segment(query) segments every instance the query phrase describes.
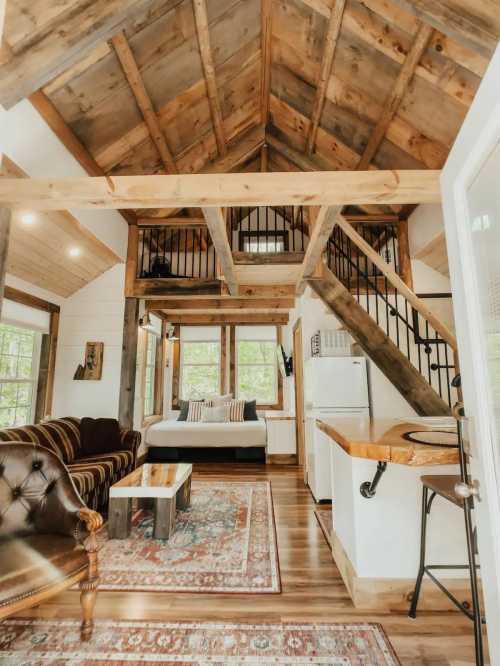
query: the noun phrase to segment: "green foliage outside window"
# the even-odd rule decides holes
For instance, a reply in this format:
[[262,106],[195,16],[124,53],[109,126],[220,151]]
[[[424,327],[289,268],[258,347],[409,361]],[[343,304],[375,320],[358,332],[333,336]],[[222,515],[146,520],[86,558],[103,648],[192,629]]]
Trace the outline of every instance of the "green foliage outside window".
[[256,399],[258,404],[275,404],[277,400],[277,376],[276,343],[272,341],[258,341],[242,340],[237,343],[237,388],[236,393],[238,398],[248,400]]
[[185,400],[194,399],[201,399],[207,396],[218,394],[220,389],[220,342],[190,341],[182,342],[181,376],[180,397]]
[[156,354],[156,338],[155,334],[147,333],[147,342],[145,372],[144,403],[144,416],[146,417],[154,414],[154,392],[155,376]]
[[34,331],[5,324],[0,324],[0,427],[9,427],[30,423],[32,419],[32,410],[34,395],[34,383],[33,372],[37,335]]

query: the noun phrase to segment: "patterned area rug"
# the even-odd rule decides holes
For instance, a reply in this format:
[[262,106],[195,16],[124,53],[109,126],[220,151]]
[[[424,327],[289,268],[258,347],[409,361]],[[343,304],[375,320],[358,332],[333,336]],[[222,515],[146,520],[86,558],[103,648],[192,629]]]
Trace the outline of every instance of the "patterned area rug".
[[200,592],[277,593],[281,591],[272,497],[270,482],[229,482],[193,481],[191,503],[188,509],[178,512],[175,530],[168,541],[153,538],[153,514],[147,511],[137,511],[133,517],[131,536],[124,540],[108,539],[106,530],[102,530],[99,559],[100,573],[100,590]]
[[199,623],[175,623],[124,621],[98,621],[91,641],[85,644],[80,642],[78,621],[13,619],[0,622],[0,663],[5,666],[38,666],[70,664],[74,666],[95,666],[115,663],[140,664],[166,664],[171,663],[201,666],[219,664],[262,666],[273,664],[287,665],[320,664],[334,666],[397,666],[399,662],[381,627],[375,624],[299,624],[259,625]]

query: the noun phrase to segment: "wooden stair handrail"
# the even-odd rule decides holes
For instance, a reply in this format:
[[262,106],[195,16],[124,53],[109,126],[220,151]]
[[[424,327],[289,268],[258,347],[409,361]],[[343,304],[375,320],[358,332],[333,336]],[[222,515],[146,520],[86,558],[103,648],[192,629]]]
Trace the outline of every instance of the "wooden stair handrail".
[[458,350],[456,338],[446,325],[441,322],[435,315],[411,289],[403,282],[399,276],[381,256],[374,250],[342,215],[337,215],[337,223],[348,237],[362,250],[372,263],[376,265],[396,290],[405,297],[412,307],[424,317],[434,329],[450,346],[454,351]]

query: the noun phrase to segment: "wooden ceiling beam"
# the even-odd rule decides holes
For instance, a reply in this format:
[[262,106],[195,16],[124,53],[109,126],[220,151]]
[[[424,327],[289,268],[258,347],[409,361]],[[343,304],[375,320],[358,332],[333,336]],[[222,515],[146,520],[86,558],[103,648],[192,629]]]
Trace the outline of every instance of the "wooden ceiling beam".
[[289,317],[288,313],[254,313],[250,314],[242,313],[221,314],[215,313],[202,315],[201,314],[173,313],[168,314],[167,319],[170,323],[184,325],[212,325],[235,324],[257,325],[270,324],[285,325],[289,322]]
[[96,0],[79,4],[82,10],[64,13],[63,29],[55,23],[52,29],[44,31],[34,44],[29,43],[19,53],[15,53],[0,69],[0,102],[7,110],[40,88],[70,67],[87,56],[94,48],[124,28],[135,17],[145,11],[153,4],[153,0]]
[[205,218],[201,217],[197,218],[191,217],[179,217],[149,218],[138,218],[136,223],[140,226],[152,226],[169,227],[173,228],[177,227],[182,228],[206,228],[206,223]]
[[201,208],[221,267],[222,272],[231,295],[237,295],[238,291],[237,280],[232,254],[227,235],[225,220],[221,207],[212,207],[208,208]]
[[193,296],[181,299],[170,299],[170,298],[147,301],[147,308],[151,310],[199,310],[216,309],[225,310],[229,309],[246,310],[286,310],[293,309],[295,302],[295,298],[248,298],[238,297],[206,298]]
[[421,20],[467,48],[471,49],[489,59],[492,55],[500,38],[500,32],[498,28],[498,8],[495,3],[491,3],[491,8],[481,16],[479,12],[475,15],[466,9],[465,3],[452,2],[437,2],[433,0],[392,0],[399,6],[416,16]]
[[204,73],[215,136],[219,153],[222,157],[226,155],[227,149],[221,108],[218,91],[210,41],[208,19],[207,13],[206,0],[193,0],[194,15],[202,65]]
[[359,162],[357,166],[357,170],[364,170],[368,168],[378,149],[384,138],[388,128],[402,101],[408,89],[409,84],[413,77],[418,64],[428,45],[433,32],[433,28],[425,24],[421,24],[410,49],[393,88],[383,106],[382,114],[377,123],[371,135]]
[[346,0],[336,0],[331,11],[327,30],[325,38],[325,43],[312,113],[306,143],[306,151],[309,155],[313,153],[319,124],[325,101],[327,88],[331,73],[334,56],[341,29]]
[[[28,97],[31,103],[45,121],[61,142],[84,169],[89,176],[100,177],[107,177],[104,171],[98,164],[87,149],[81,142],[66,122],[58,110],[47,96],[40,89]],[[136,224],[136,216],[132,211],[126,210],[119,210],[119,212],[128,224]]]
[[[330,206],[372,203],[379,205],[397,203],[437,203],[441,201],[440,170],[372,170],[368,171],[327,171],[315,172],[200,174],[126,176],[97,178],[35,179],[17,180],[8,178],[0,180],[0,204],[12,207],[30,206],[35,210],[54,210],[65,208],[103,209],[160,207],[178,205],[185,207],[201,207],[208,225],[225,229],[221,206],[309,205]],[[218,207],[216,225],[208,207]]]
[[271,60],[272,48],[271,44],[272,34],[272,0],[261,0],[261,89],[261,122],[264,127],[267,125],[269,116],[270,95],[271,81]]
[[116,54],[135,99],[149,131],[152,140],[157,149],[167,173],[178,173],[178,169],[159,122],[158,116],[154,108],[150,97],[146,89],[135,58],[124,32],[122,31],[113,37],[111,41]]
[[322,254],[334,227],[340,216],[343,206],[335,205],[337,206],[322,206],[319,210],[311,230],[309,243],[304,258],[297,283],[297,290],[300,294],[307,279],[313,276],[319,263],[321,260]]

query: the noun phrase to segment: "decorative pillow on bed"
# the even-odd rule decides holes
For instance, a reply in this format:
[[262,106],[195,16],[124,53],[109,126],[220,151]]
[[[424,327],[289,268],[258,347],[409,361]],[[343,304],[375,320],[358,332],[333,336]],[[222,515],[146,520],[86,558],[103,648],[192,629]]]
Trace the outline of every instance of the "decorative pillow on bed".
[[189,404],[187,418],[187,422],[200,422],[201,418],[202,409],[204,405],[202,401],[189,401]]
[[244,421],[258,421],[258,417],[256,409],[256,399],[251,401],[245,401],[244,412]]
[[231,400],[229,404],[230,410],[230,422],[244,422],[244,417],[245,401],[243,400]]
[[[177,419],[177,421],[187,421],[189,406],[190,401],[186,400],[179,400],[179,406],[180,410],[179,415]],[[191,401],[193,402],[197,402],[204,403],[203,399],[198,401]]]
[[215,406],[211,407],[204,404],[201,411],[201,422],[210,423],[224,423],[229,422],[230,418],[230,407],[229,403],[224,405]]

